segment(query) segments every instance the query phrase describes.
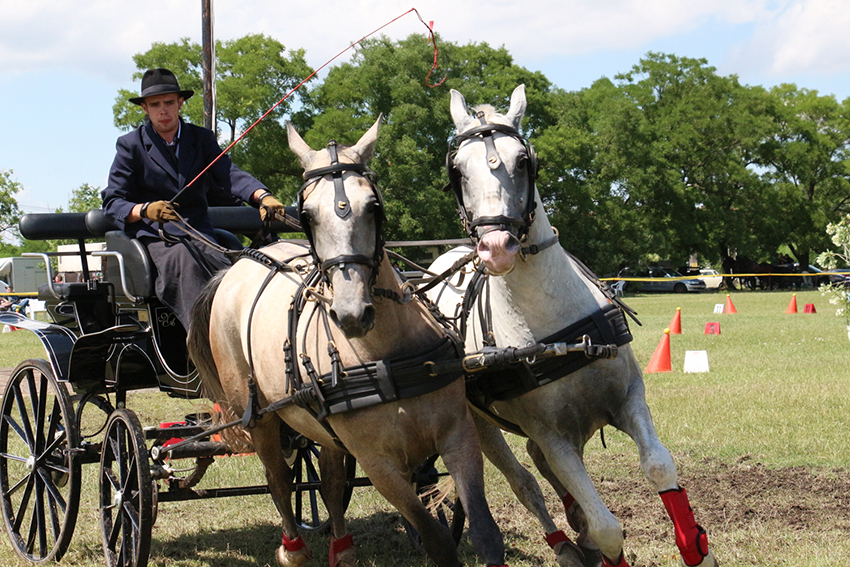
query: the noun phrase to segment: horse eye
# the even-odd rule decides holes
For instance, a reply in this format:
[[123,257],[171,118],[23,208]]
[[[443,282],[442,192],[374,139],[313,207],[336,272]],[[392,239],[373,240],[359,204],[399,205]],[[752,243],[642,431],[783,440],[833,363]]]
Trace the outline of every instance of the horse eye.
[[517,162],[517,166],[516,166],[518,170],[522,170],[526,167],[528,160],[529,159],[525,156],[520,156]]

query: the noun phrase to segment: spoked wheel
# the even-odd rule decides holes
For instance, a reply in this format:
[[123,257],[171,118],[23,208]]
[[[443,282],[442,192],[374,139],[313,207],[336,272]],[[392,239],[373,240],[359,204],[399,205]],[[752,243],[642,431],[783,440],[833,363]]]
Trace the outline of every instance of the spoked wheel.
[[0,427],[0,501],[7,532],[18,555],[34,564],[58,561],[67,550],[75,525],[79,505],[81,466],[79,455],[79,435],[67,390],[56,379],[48,363],[42,360],[26,360],[14,369],[5,390]]
[[[318,458],[321,447],[310,440],[302,447],[295,449],[295,458],[291,466],[293,471],[295,486],[295,505],[294,509],[295,519],[301,529],[308,532],[322,532],[330,527],[330,519],[320,493],[321,484],[318,467]],[[355,478],[356,470],[356,461],[353,456],[345,455],[345,466],[346,480],[351,481]],[[353,486],[348,482],[344,492],[344,510],[349,505],[353,490]]]
[[107,424],[101,455],[99,484],[101,525],[107,567],[137,567],[147,565],[150,548],[152,524],[152,486],[147,449],[142,428],[134,412],[126,409],[117,409],[112,415]]
[[[440,476],[435,466],[438,455],[433,455],[415,470],[413,480],[416,491],[425,506],[442,525],[449,529],[456,545],[459,543],[463,533],[466,516],[459,498],[452,498],[437,492],[437,486]],[[425,553],[421,540],[421,536],[412,524],[402,517],[402,523],[413,545],[418,551]]]

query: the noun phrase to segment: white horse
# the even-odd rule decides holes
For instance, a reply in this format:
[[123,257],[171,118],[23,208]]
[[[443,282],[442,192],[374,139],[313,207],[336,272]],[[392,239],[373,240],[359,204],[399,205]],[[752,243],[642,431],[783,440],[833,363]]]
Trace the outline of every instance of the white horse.
[[[458,359],[454,343],[421,302],[403,300],[405,294],[382,246],[383,203],[365,164],[374,151],[380,120],[353,147],[331,145],[314,152],[288,123],[289,145],[304,166],[306,182],[299,193],[299,214],[312,249],[288,241],[274,244],[243,258],[211,281],[194,307],[189,346],[209,396],[253,424],[252,442],[263,464],[271,493],[283,523],[283,543],[276,555],[282,567],[303,566],[310,554],[299,534],[291,507],[292,476],[280,446],[280,420],[321,445],[322,494],[331,520],[330,566],[357,564],[351,538],[345,527],[343,448],[353,454],[376,489],[415,527],[430,558],[440,567],[459,567],[456,545],[449,531],[430,515],[410,484],[413,469],[437,452],[457,484],[459,496],[470,521],[470,538],[487,565],[504,565],[503,541],[485,500],[481,450],[468,407],[461,373],[434,376],[427,363]],[[254,417],[269,409],[256,423],[245,412],[255,408]]]
[[[527,105],[523,84],[512,92],[509,112],[504,116],[488,106],[476,108],[472,116],[461,93],[451,90],[451,113],[457,132],[446,164],[466,230],[474,241],[485,277],[474,286],[482,292],[467,298],[466,351],[470,354],[486,345],[522,347],[542,341],[555,342],[552,337],[574,325],[582,328],[558,340],[574,341],[587,332],[595,342],[620,344],[618,357],[585,363],[571,359],[549,359],[545,368],[520,364],[509,367],[507,382],[502,372],[497,385],[486,375],[467,385],[471,401],[488,420],[478,419],[483,451],[508,479],[523,504],[538,517],[563,567],[582,565],[582,552],[552,522],[534,477],[517,462],[494,423],[528,436],[528,450],[538,468],[563,500],[572,527],[581,532],[577,540],[582,549],[594,551],[604,566],[627,567],[623,551],[623,530],[598,495],[583,463],[583,446],[599,428],[609,424],[627,433],[637,444],[644,473],[661,498],[675,528],[676,542],[685,565],[706,567],[716,565],[705,531],[696,523],[686,493],[678,484],[676,466],[669,452],[659,441],[646,400],[641,370],[627,342],[632,339],[620,308],[602,291],[591,274],[559,245],[534,183],[536,159],[530,144],[518,132]],[[460,313],[463,290],[456,275],[446,286],[428,292],[446,315]],[[436,260],[429,270],[441,274],[464,251],[454,251]]]

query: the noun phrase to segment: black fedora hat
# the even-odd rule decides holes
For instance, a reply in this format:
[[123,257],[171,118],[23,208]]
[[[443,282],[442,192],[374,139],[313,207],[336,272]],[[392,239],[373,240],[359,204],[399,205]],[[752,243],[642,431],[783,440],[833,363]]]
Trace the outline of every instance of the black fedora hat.
[[129,99],[130,102],[138,105],[142,103],[147,97],[172,93],[176,93],[181,97],[185,99],[189,98],[194,94],[194,90],[181,90],[176,77],[170,70],[162,68],[146,70],[142,80],[142,91],[140,97],[134,97]]

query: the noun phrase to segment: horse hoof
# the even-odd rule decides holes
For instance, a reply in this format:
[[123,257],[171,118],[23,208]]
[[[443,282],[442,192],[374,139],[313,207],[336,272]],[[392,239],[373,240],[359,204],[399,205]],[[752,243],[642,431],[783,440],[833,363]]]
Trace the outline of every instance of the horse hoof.
[[556,556],[558,567],[596,567],[585,562],[587,558],[583,551],[573,543],[568,541],[557,544],[554,549]]
[[335,567],[355,567],[359,564],[356,555],[356,548],[352,547],[340,552],[336,554],[336,560],[337,562]]
[[597,549],[592,549],[584,547],[580,545],[579,546],[584,555],[584,567],[600,567],[602,564],[602,556],[601,552]]
[[684,567],[718,567],[718,563],[715,558],[710,548],[708,554],[704,557],[700,563],[694,566],[689,566],[682,560],[681,562]]
[[284,546],[280,546],[276,551],[276,560],[279,567],[300,567],[305,564],[312,555],[309,549],[305,547],[296,551],[287,551]]

